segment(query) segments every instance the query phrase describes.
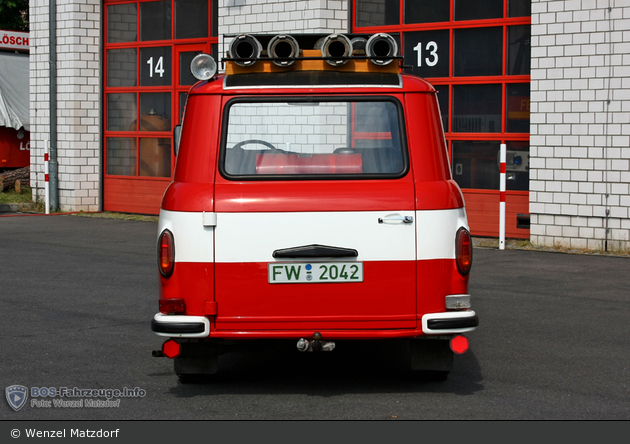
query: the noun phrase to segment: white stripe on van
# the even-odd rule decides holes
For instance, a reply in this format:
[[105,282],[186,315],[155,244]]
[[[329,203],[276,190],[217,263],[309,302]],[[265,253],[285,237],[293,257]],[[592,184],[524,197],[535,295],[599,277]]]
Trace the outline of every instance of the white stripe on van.
[[386,261],[415,260],[415,231],[412,224],[379,224],[378,219],[391,214],[414,217],[414,211],[376,211],[374,212],[309,212],[245,213],[218,213],[215,237],[216,246],[215,251],[217,262],[231,263],[236,262],[268,262],[274,260],[272,255],[275,250],[314,244],[353,249],[358,251],[357,261]]
[[[217,262],[229,263],[246,262],[270,262],[274,260],[272,254],[274,250],[314,244],[356,249],[360,253],[356,260],[367,261],[416,260],[416,250],[418,260],[455,259],[455,233],[460,226],[468,227],[464,209],[421,211],[327,212],[261,213],[218,213],[216,227],[203,227],[203,212],[178,212],[161,210],[158,234],[167,228],[174,234],[176,262],[212,262],[216,256]],[[378,219],[392,214],[415,217],[413,224],[379,224]],[[216,246],[214,238],[216,228]]]
[[418,260],[439,259],[455,259],[455,239],[457,231],[460,227],[464,227],[468,229],[468,224],[464,208],[459,209],[422,211],[416,211],[417,253]]
[[164,210],[160,211],[158,235],[165,229],[169,229],[173,233],[175,248],[175,262],[191,262],[198,263],[214,261],[214,227],[208,226],[204,227],[204,220],[202,212],[180,212]]

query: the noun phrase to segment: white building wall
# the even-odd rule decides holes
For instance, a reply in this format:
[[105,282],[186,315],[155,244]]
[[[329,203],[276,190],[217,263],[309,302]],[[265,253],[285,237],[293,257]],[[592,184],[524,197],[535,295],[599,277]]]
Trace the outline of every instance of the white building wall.
[[280,33],[284,32],[301,33],[319,33],[348,32],[348,0],[219,0],[218,23],[219,45],[219,58],[224,57],[231,38],[223,39],[223,35],[250,33]]
[[[57,0],[57,122],[58,140],[57,145],[59,204],[61,211],[96,211],[99,206],[100,147],[99,135],[101,115],[100,92],[100,15],[101,8],[99,0]],[[43,154],[50,130],[49,61],[49,0],[30,0],[31,119],[32,123],[31,140],[31,183],[35,195],[43,198],[44,176]]]
[[531,242],[540,245],[592,249],[603,249],[608,238],[608,250],[630,248],[630,0],[532,0],[532,33],[530,187]]

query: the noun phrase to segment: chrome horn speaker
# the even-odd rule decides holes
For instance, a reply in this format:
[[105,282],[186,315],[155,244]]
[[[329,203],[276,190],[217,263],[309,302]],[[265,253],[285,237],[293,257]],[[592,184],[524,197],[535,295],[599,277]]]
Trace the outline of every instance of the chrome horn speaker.
[[369,38],[365,46],[366,54],[374,64],[383,66],[389,64],[398,54],[398,46],[395,40],[391,35],[384,33],[378,33]]
[[246,34],[242,34],[233,39],[229,46],[229,53],[232,58],[237,59],[252,59],[250,60],[234,60],[234,63],[240,66],[252,66],[260,57],[263,49],[261,43],[253,36]]
[[268,57],[272,59],[287,59],[285,60],[272,60],[275,65],[283,67],[292,65],[295,61],[291,59],[298,57],[300,49],[298,43],[295,38],[289,35],[275,35],[269,42],[267,49]]

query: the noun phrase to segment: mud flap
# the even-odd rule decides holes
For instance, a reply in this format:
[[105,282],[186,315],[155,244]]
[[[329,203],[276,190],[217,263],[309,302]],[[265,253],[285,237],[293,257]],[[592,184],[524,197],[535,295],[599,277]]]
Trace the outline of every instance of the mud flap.
[[218,355],[216,347],[211,344],[200,342],[181,342],[182,350],[181,355],[174,359],[174,371],[179,377],[188,375],[193,376],[211,375],[217,373],[218,369]]
[[410,339],[411,368],[415,371],[443,372],[448,373],[453,367],[453,354],[449,344],[449,339],[419,338],[421,339]]

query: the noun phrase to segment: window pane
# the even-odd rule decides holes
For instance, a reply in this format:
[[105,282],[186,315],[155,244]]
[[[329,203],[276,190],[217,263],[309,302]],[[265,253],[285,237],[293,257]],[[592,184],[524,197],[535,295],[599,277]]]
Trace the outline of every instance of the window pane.
[[[219,0],[211,0],[210,5],[211,3],[211,36],[213,37],[217,37],[218,35],[218,7],[216,3]],[[219,59],[214,59],[217,60]]]
[[458,29],[454,31],[454,76],[477,76],[502,75],[503,31],[501,27],[492,27],[490,28]]
[[506,161],[506,190],[512,190],[529,191],[529,142],[507,142]]
[[197,55],[201,53],[201,51],[194,51],[190,52],[181,52],[179,56],[179,85],[193,85],[197,80],[191,73],[190,66],[193,58]]
[[531,47],[531,27],[528,25],[523,25],[521,26],[512,26],[508,27],[508,75],[530,75]]
[[140,138],[140,176],[157,177],[171,177],[171,138]]
[[112,138],[110,137],[106,139],[107,161],[107,175],[113,175],[136,176],[136,138]]
[[140,48],[140,61],[141,65],[140,70],[141,79],[140,86],[167,86],[171,85],[171,47],[166,46],[162,47]]
[[185,92],[180,92],[179,95],[179,119],[178,124],[182,123],[184,117],[185,107],[187,100],[188,94]]
[[137,85],[137,49],[115,49],[107,51],[107,87],[131,87]]
[[502,103],[502,85],[454,85],[453,90],[453,132],[501,132],[502,127],[501,123]]
[[404,20],[405,24],[420,23],[445,22],[450,20],[450,0],[405,0],[404,13]]
[[391,25],[398,25],[400,21],[400,0],[356,0],[356,27],[378,26]]
[[175,0],[175,39],[195,38],[208,37],[208,0]]
[[482,19],[503,18],[503,0],[455,0],[455,20],[473,20]]
[[530,127],[530,83],[524,83],[522,84],[507,84],[506,89],[507,105],[506,109],[507,115],[507,132],[529,133]]
[[508,0],[508,17],[522,17],[531,16],[531,0]]
[[500,142],[470,141],[453,141],[452,146],[453,158],[452,163],[453,177],[461,188],[476,189],[490,189],[499,190],[500,167],[498,160],[500,146]]
[[449,122],[449,85],[433,85],[438,92],[437,97],[440,111],[442,119],[442,124],[445,132],[449,131],[448,121]]
[[141,41],[166,40],[171,40],[171,0],[161,1],[144,2],[140,3],[141,7],[140,12]]
[[132,130],[132,123],[135,127],[135,121],[137,118],[136,110],[137,112],[136,93],[127,93],[123,94],[107,94],[107,131],[128,131]]
[[235,103],[229,109],[226,150],[224,169],[229,175],[322,175],[399,174],[404,171],[404,165],[398,108],[393,101],[363,102],[297,102]]
[[450,45],[450,36],[448,30],[436,30],[438,31],[404,32],[404,48],[405,64],[411,67],[405,71],[421,77],[429,78],[434,77],[449,77]]
[[171,93],[140,93],[140,108],[141,120],[140,131],[171,131],[170,123],[171,115]]
[[107,7],[107,43],[134,42],[137,40],[137,6],[134,2],[130,4],[112,5]]

